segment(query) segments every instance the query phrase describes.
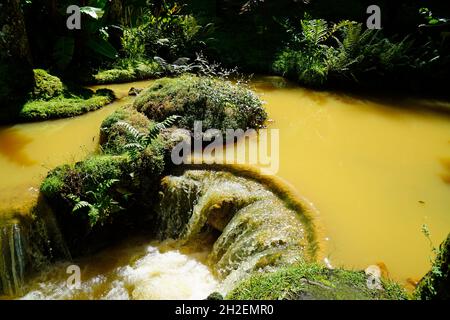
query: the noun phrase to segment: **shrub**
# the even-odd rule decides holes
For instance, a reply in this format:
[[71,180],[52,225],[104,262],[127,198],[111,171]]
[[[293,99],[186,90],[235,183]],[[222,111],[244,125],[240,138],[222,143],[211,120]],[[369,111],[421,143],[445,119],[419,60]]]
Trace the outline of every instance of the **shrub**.
[[301,29],[289,26],[288,30],[291,34],[291,40],[278,55],[273,65],[274,71],[310,86],[320,86],[331,81],[335,81],[344,79],[356,82],[362,78],[377,77],[383,77],[389,74],[404,74],[407,70],[412,71],[421,66],[425,65],[436,56],[430,55],[424,55],[425,49],[420,52],[413,52],[412,43],[407,36],[398,42],[385,37],[377,30],[363,29],[362,24],[345,20],[337,24],[328,24],[325,20],[319,19],[309,20],[301,20]]
[[161,121],[172,115],[179,115],[183,117],[177,122],[180,127],[192,130],[195,121],[203,121],[203,128],[208,129],[212,128],[221,130],[225,133],[225,129],[236,129],[259,128],[263,126],[267,116],[260,100],[254,93],[242,84],[235,85],[228,81],[206,77],[201,77],[186,75],[179,78],[165,78],[158,80],[151,86],[140,94],[134,102],[134,106],[139,112],[143,112],[148,117],[156,121]]

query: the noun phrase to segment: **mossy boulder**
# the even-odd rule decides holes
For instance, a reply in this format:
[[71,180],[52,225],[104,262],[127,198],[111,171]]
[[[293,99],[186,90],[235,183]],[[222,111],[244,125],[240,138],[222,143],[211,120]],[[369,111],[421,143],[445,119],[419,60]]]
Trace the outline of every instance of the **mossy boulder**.
[[417,287],[414,295],[417,298],[425,300],[450,300],[450,233],[444,242],[440,246],[438,253],[430,271],[422,278]]
[[96,110],[112,102],[115,98],[114,94],[111,90],[105,89],[100,89],[95,92],[85,88],[74,86],[66,86],[58,77],[51,75],[41,68],[33,70],[35,83],[32,89],[25,95],[25,99],[19,103],[15,104],[6,104],[5,108],[0,108],[0,123],[23,122],[39,121],[77,116],[90,111]]
[[[126,155],[113,156],[109,155],[92,156],[84,161],[71,165],[61,166],[51,171],[41,185],[41,191],[54,212],[71,254],[75,256],[98,250],[117,238],[121,237],[125,231],[150,223],[152,207],[157,201],[159,183],[164,167],[164,156],[161,142],[155,143],[149,146],[133,161]],[[75,211],[73,210],[76,203],[71,195],[96,207],[98,211],[97,223],[93,224],[88,207]],[[112,180],[116,182],[104,192],[99,192],[99,185]],[[105,198],[111,199],[110,203],[103,203]]]
[[40,69],[36,69],[32,71],[34,72],[35,84],[31,97],[35,100],[48,100],[55,97],[60,96],[64,91],[64,86],[61,80],[57,77],[51,75],[44,70]]
[[117,124],[120,121],[128,123],[142,133],[146,133],[150,126],[154,124],[154,122],[150,120],[143,114],[137,111],[129,105],[121,108],[106,118],[102,123],[100,130],[100,143],[104,153],[113,154],[121,154],[127,151],[124,147],[127,143],[130,143],[132,138],[128,132],[122,127]]
[[136,98],[134,105],[137,111],[144,113],[148,117],[156,121],[161,121],[172,115],[178,115],[183,118],[178,122],[178,126],[192,131],[195,121],[202,121],[202,129],[218,129],[225,133],[225,129],[244,129],[251,128],[256,129],[262,127],[267,119],[267,115],[258,96],[244,85],[240,84],[234,84],[228,81],[206,77],[188,75],[177,78],[163,78],[156,81]]
[[371,288],[367,285],[368,281],[364,271],[355,271],[339,269],[329,269],[322,265],[315,263],[297,263],[297,264],[280,268],[272,272],[257,272],[242,282],[227,295],[226,299],[251,300],[277,300],[281,299],[292,300],[379,300],[377,299],[402,300],[407,299],[407,294],[399,285],[389,280],[382,280],[382,289]]

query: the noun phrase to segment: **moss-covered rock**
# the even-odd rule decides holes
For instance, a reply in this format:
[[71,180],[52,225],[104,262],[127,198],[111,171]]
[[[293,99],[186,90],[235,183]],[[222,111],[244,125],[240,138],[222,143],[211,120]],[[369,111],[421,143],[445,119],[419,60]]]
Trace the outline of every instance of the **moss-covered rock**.
[[226,299],[251,300],[277,300],[281,299],[296,300],[362,300],[385,299],[400,300],[407,299],[407,294],[399,285],[386,279],[382,281],[383,289],[372,289],[367,284],[368,282],[364,271],[354,271],[339,269],[331,270],[322,265],[314,263],[299,263],[294,265],[283,267],[271,272],[255,273],[250,277],[242,282],[233,290],[227,295]]
[[305,203],[295,207],[278,197],[274,184],[269,186],[261,182],[257,173],[243,177],[230,173],[224,165],[222,171],[208,170],[207,166],[201,170],[182,170],[192,167],[188,166],[172,171],[172,175],[163,177],[157,223],[160,239],[172,238],[182,242],[195,241],[199,235],[206,233],[219,234],[208,257],[211,268],[218,278],[222,280],[221,289],[227,291],[233,288],[240,281],[256,270],[277,267],[292,263],[300,259],[307,261],[315,261],[317,252],[316,233],[310,207]]
[[8,104],[4,107],[0,109],[0,123],[25,122],[38,121],[76,116],[91,111],[96,110],[112,102],[115,98],[112,90],[100,89],[95,92],[91,90],[79,87],[71,87],[64,85],[60,79],[52,75],[41,69],[34,70],[35,85],[27,95],[27,100],[16,104]]
[[35,85],[33,89],[32,96],[33,100],[48,100],[55,97],[60,96],[64,91],[64,86],[61,80],[57,77],[53,76],[49,74],[44,70],[40,69],[35,69],[34,72]]
[[202,121],[203,129],[218,129],[225,133],[225,129],[244,129],[251,128],[256,129],[262,127],[267,119],[267,115],[258,96],[244,85],[237,85],[225,80],[187,75],[177,78],[164,78],[156,81],[136,98],[134,105],[136,109],[155,121],[161,121],[172,115],[178,115],[183,118],[177,124],[184,129],[192,130],[195,121]]
[[[41,191],[55,213],[57,220],[71,253],[75,256],[100,249],[114,239],[120,238],[125,230],[129,230],[137,226],[141,227],[151,219],[152,208],[157,201],[159,182],[164,169],[164,152],[163,145],[160,141],[156,141],[139,154],[137,158],[132,160],[125,154],[117,156],[107,155],[92,156],[84,161],[71,165],[61,166],[51,171],[41,185]],[[73,210],[76,204],[75,197],[90,204],[78,210]],[[99,186],[110,181],[116,182],[103,191],[99,191]],[[94,206],[97,211],[97,215],[93,221],[90,210],[90,206]]]
[[432,268],[421,280],[418,285],[414,294],[416,298],[427,300],[450,300],[450,233],[446,240],[441,244],[436,258],[433,263]]
[[131,138],[124,128],[118,125],[116,122],[123,121],[128,123],[142,133],[146,133],[150,126],[155,123],[150,120],[143,114],[137,111],[129,105],[121,108],[106,118],[102,123],[100,130],[100,142],[103,152],[110,154],[121,154],[125,152],[124,146],[130,142]]

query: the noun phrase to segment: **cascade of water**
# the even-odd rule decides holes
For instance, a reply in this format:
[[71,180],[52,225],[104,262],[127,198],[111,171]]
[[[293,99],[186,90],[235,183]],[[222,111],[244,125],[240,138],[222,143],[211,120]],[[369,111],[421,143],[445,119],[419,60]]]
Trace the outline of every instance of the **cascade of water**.
[[20,225],[15,222],[10,223],[6,223],[0,226],[0,292],[11,296],[22,293],[22,289],[24,282],[25,266],[26,268],[25,242]]
[[159,214],[160,226],[164,235],[169,235],[183,243],[193,239],[204,231],[214,229],[222,233],[215,242],[209,257],[210,264],[218,278],[224,281],[224,292],[230,290],[234,284],[256,269],[267,268],[282,264],[288,264],[300,260],[311,260],[315,259],[314,248],[315,244],[310,242],[310,233],[312,229],[307,224],[312,224],[305,212],[293,210],[273,192],[260,183],[248,178],[239,177],[228,172],[204,170],[187,170],[180,176],[168,176],[164,178]]
[[8,219],[4,218],[0,221],[0,295],[17,296],[23,294],[24,280],[27,274],[31,271],[38,271],[50,264],[50,262],[60,259],[71,260],[70,253],[65,243],[56,221],[53,212],[41,196],[34,205],[27,209],[29,218],[19,213],[11,214]]

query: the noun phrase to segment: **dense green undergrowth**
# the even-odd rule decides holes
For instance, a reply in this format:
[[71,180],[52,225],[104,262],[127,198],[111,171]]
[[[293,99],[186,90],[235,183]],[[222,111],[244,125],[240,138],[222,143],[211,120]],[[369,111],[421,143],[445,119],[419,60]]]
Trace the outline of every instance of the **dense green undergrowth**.
[[445,55],[439,47],[431,42],[422,43],[410,36],[397,39],[384,36],[381,30],[372,30],[354,21],[343,20],[338,23],[330,23],[322,19],[309,19],[300,20],[300,26],[287,24],[286,28],[291,38],[279,53],[273,65],[274,71],[297,81],[302,84],[319,88],[328,86],[332,84],[346,87],[373,86],[376,82],[378,87],[383,78],[383,87],[402,88],[412,88],[416,86],[429,86],[423,80],[434,81],[439,78],[445,78],[446,71],[442,70],[442,66],[448,66],[450,62],[450,55]]

